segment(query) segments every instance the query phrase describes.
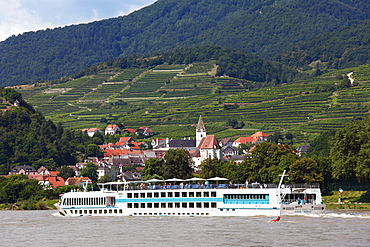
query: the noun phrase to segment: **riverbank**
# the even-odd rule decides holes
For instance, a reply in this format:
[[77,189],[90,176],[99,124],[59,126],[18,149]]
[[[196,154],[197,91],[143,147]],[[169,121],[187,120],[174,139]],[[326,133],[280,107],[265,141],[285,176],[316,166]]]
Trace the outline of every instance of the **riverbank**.
[[370,209],[370,191],[344,191],[340,192],[338,191],[334,191],[329,194],[331,195],[323,196],[323,203],[325,203],[327,209]]
[[56,209],[54,205],[54,204],[58,202],[58,199],[49,200],[43,199],[41,200],[36,202],[31,200],[27,201],[22,201],[18,203],[6,204],[0,204],[0,210],[54,210]]

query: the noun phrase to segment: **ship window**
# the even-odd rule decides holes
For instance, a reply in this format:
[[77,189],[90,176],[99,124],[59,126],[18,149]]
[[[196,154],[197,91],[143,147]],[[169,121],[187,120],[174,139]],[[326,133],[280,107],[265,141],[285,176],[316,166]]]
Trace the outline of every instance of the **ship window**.
[[154,203],[154,208],[159,208],[159,203]]
[[166,203],[161,203],[161,208],[166,208]]
[[173,192],[169,192],[167,193],[168,197],[173,197]]
[[140,198],[145,198],[145,193],[140,193]]
[[147,203],[147,208],[152,208],[152,203]]
[[134,203],[134,208],[139,208],[139,203]]
[[127,208],[132,208],[132,203],[128,203],[127,206]]
[[97,214],[97,210],[94,210],[94,214]]
[[114,214],[117,214],[117,209],[114,209]]
[[89,214],[92,214],[92,210],[89,210]]
[[185,202],[182,203],[182,208],[187,208],[187,203]]
[[154,193],[154,198],[158,198],[159,197],[159,193],[157,192]]
[[79,214],[82,214],[82,210],[79,210]]
[[204,197],[209,197],[209,192],[204,192]]
[[180,203],[175,203],[175,208],[180,208]]
[[122,214],[123,213],[122,209],[119,209],[119,213]]
[[161,192],[161,196],[162,198],[166,197],[166,192]]
[[197,202],[196,204],[196,208],[202,208],[202,203],[201,202]]
[[110,208],[109,213],[110,214],[112,214],[112,210]]
[[102,210],[99,210],[99,214],[102,214]]
[[173,203],[168,203],[168,208],[173,208]]
[[194,192],[189,192],[189,197],[194,197]]
[[145,203],[141,203],[140,206],[141,208],[145,208],[146,204],[145,206]]
[[175,197],[180,197],[180,192],[175,192]]
[[147,198],[152,198],[152,193],[147,193]]
[[139,194],[138,193],[134,193],[134,198],[138,198],[139,196]]
[[190,202],[189,204],[189,208],[194,208],[194,202]]
[[196,192],[196,197],[201,197],[201,192]]
[[127,198],[132,198],[132,193],[127,193]]
[[209,203],[207,202],[205,202],[203,206],[205,208],[209,208]]
[[182,192],[182,197],[187,197],[187,192]]
[[84,214],[87,214],[87,210],[84,210]]
[[211,206],[212,208],[216,208],[217,203],[215,202],[211,202]]

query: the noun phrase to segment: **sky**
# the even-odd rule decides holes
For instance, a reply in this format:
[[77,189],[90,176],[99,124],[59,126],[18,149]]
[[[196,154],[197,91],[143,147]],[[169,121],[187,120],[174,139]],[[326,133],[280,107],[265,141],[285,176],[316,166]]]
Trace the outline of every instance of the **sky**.
[[17,35],[25,32],[41,30],[48,28],[62,27],[67,25],[85,23],[125,15],[142,8],[155,2],[157,0],[0,0],[0,42],[13,35]]

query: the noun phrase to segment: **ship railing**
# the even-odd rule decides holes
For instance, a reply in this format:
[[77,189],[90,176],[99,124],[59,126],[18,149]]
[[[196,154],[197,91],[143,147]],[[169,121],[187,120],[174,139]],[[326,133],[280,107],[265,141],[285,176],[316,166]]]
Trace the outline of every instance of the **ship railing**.
[[315,204],[315,199],[309,199],[303,200],[305,199],[283,199],[281,202],[281,204],[295,204],[299,205],[310,204]]
[[[114,187],[110,186],[101,188],[101,191],[108,192],[118,191],[125,190],[161,190],[166,189],[166,190],[189,189],[247,189],[267,189],[278,188],[278,184],[263,184],[259,183],[245,184],[200,184],[168,185],[153,185],[141,183],[141,184],[137,183],[129,184],[119,183],[115,183]],[[286,188],[297,189],[316,188],[320,188],[319,184],[283,184],[282,189]],[[113,183],[108,183],[111,185]]]
[[319,183],[315,183],[309,184],[300,183],[298,184],[284,184],[283,183],[282,188],[289,188],[296,189],[303,188],[307,189],[308,188],[320,188],[320,184]]

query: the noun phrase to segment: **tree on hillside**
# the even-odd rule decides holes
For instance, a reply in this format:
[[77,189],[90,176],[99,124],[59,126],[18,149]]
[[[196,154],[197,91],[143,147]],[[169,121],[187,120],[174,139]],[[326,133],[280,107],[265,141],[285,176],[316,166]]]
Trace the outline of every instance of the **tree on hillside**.
[[183,179],[190,178],[193,171],[193,162],[188,151],[184,149],[169,149],[165,154],[164,158],[165,160],[165,164],[163,172],[163,176],[167,179],[175,177]]
[[199,167],[200,171],[200,176],[205,179],[214,177],[221,176],[220,169],[220,163],[219,159],[215,158],[211,159],[212,158],[208,158],[204,160],[203,160],[200,165]]
[[144,169],[141,174],[143,179],[143,180],[147,180],[153,178],[153,176],[157,175],[162,176],[165,162],[163,159],[157,158],[151,158],[147,160],[146,159]]
[[370,118],[368,117],[363,120],[350,122],[346,124],[344,128],[336,132],[336,133],[332,140],[330,153],[332,160],[333,177],[337,179],[347,179],[345,180],[357,179],[360,183],[369,184],[370,178]]
[[324,178],[321,169],[319,165],[314,159],[308,158],[303,158],[296,160],[294,163],[289,166],[289,172],[290,180],[295,183],[305,183],[322,182]]
[[59,176],[60,176],[65,180],[66,180],[70,177],[74,177],[76,175],[74,169],[68,166],[63,166],[58,169],[59,171]]
[[[263,142],[260,144],[256,145],[256,147],[251,153],[242,164],[245,170],[246,178],[249,181],[256,181],[266,183],[278,182],[278,177],[289,164],[289,163],[294,161],[299,156],[295,156],[293,148],[287,145],[280,145],[267,142]],[[291,158],[286,158],[287,155]]]
[[94,163],[88,162],[80,171],[80,176],[84,177],[88,177],[94,182],[96,182],[98,179],[97,169],[98,169],[97,165],[93,164]]

